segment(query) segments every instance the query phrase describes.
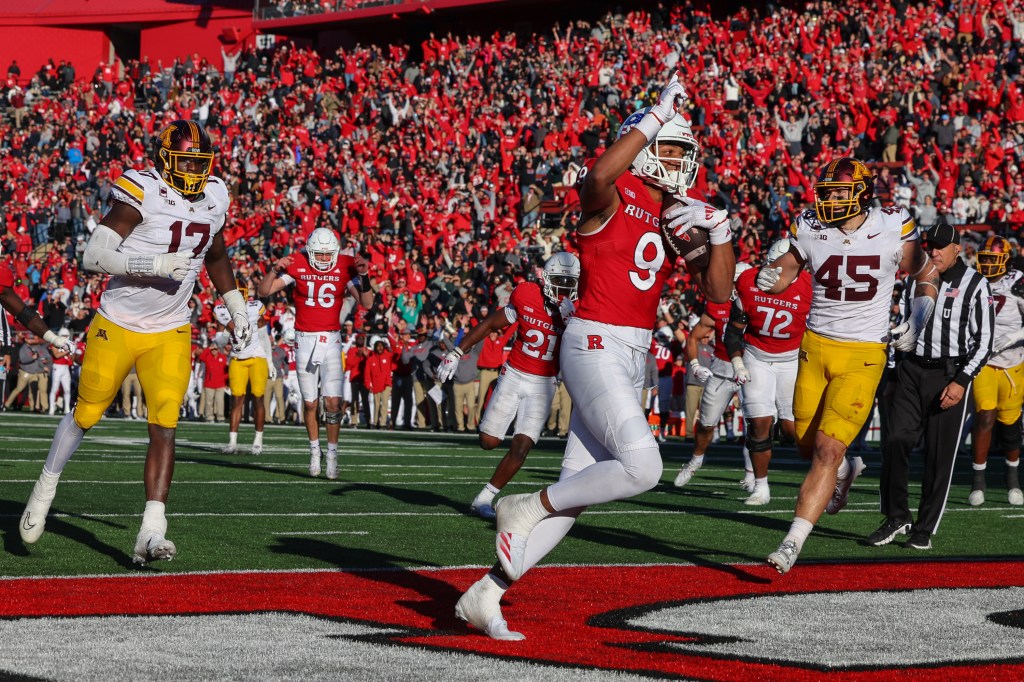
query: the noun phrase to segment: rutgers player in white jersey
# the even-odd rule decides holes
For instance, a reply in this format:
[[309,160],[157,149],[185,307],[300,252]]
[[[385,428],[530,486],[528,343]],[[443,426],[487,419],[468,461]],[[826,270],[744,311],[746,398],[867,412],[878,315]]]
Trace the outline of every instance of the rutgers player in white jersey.
[[[266,309],[259,301],[248,298],[248,288],[239,286],[239,290],[246,299],[246,312],[250,326],[255,332],[246,344],[233,344],[228,371],[229,387],[233,400],[229,423],[229,443],[224,449],[225,454],[235,454],[237,450],[237,436],[243,413],[248,388],[253,397],[252,413],[255,431],[251,454],[258,456],[262,453],[266,411],[264,397],[268,380],[274,378],[274,369],[271,362],[272,350],[265,318]],[[230,312],[225,305],[221,304],[214,307],[214,317],[230,331],[234,328]]]
[[[762,268],[756,281],[760,290],[777,295],[793,283],[806,264],[813,279],[812,303],[799,353],[799,366],[793,406],[796,438],[802,455],[811,458],[812,464],[798,495],[795,520],[778,549],[767,560],[783,575],[793,566],[806,538],[824,510],[836,514],[845,504],[850,485],[864,467],[858,457],[851,462],[846,456],[848,446],[858,434],[873,410],[875,394],[887,357],[887,344],[892,340],[895,350],[910,351],[934,310],[939,274],[920,247],[917,227],[906,209],[895,207],[870,207],[875,179],[864,164],[852,158],[842,158],[825,165],[815,185],[815,209],[803,212],[790,229],[790,251]],[[918,283],[909,321],[890,331],[889,319],[895,276],[901,269]]]
[[[772,432],[774,420],[778,421],[783,434],[795,440],[793,398],[797,374],[799,349],[805,329],[812,296],[810,274],[802,270],[795,282],[780,294],[766,294],[756,286],[757,271],[751,269],[738,276],[729,324],[726,328],[725,342],[740,385],[745,427],[745,448],[747,475],[744,480],[744,488],[752,493],[744,502],[748,505],[765,505],[771,501],[767,476],[772,452]],[[767,259],[770,263],[789,250],[789,239],[780,239],[768,251]]]
[[[706,452],[717,432],[719,423],[739,390],[738,378],[725,344],[725,334],[732,308],[732,302],[716,303],[708,301],[697,324],[688,336],[684,354],[688,364],[688,369],[700,381],[705,381],[705,388],[702,394],[697,422],[694,428],[694,449],[690,460],[682,466],[674,481],[676,487],[684,487],[702,466]],[[712,363],[710,367],[703,367],[698,361],[699,340],[705,338],[713,330],[714,334]],[[752,266],[745,263],[737,263],[735,271],[737,278]]]
[[580,275],[579,260],[567,251],[552,256],[545,264],[542,276],[543,288],[534,282],[523,282],[514,289],[506,306],[492,313],[466,335],[456,348],[446,354],[436,372],[437,381],[444,382],[454,376],[460,358],[493,331],[497,332],[514,323],[517,327],[511,353],[500,372],[497,384],[479,426],[481,448],[491,450],[501,444],[513,420],[515,425],[511,446],[497,467],[489,482],[471,503],[471,510],[485,518],[495,518],[492,500],[520,469],[530,451],[539,438],[556,389],[555,382],[559,369],[559,342],[564,326],[558,307],[563,298],[575,299]]
[[211,280],[230,310],[238,343],[246,344],[251,334],[243,295],[237,291],[222,233],[230,199],[225,183],[210,174],[215,157],[210,139],[204,128],[194,121],[175,120],[156,136],[152,171],[127,171],[115,181],[111,195],[114,204],[91,236],[83,256],[83,268],[89,271],[112,275],[89,331],[75,408],[60,422],[42,473],[32,493],[20,522],[21,538],[27,543],[36,543],[43,531],[45,517],[54,497],[59,476],[87,432],[100,419],[134,364],[148,404],[149,440],[144,475],[147,502],[134,548],[135,563],[175,557],[177,547],[166,538],[165,504],[172,479],[176,426],[190,374],[191,336],[189,303],[199,271],[205,263]]
[[327,436],[326,477],[332,480],[337,478],[337,446],[342,416],[341,403],[343,392],[344,370],[342,364],[341,325],[340,317],[345,293],[349,293],[367,308],[372,304],[373,294],[367,274],[367,263],[360,257],[340,254],[340,242],[332,229],[316,227],[307,239],[305,256],[293,254],[280,259],[257,286],[260,297],[265,298],[294,283],[293,300],[296,311],[295,325],[297,344],[296,366],[310,448],[309,475],[315,477],[321,473],[321,453],[317,412],[319,394],[323,395]]
[[1007,498],[1011,505],[1024,505],[1024,497],[1019,482],[1019,461],[1021,445],[1021,417],[1024,398],[1024,274],[1008,268],[1012,247],[1007,240],[994,236],[988,238],[977,254],[977,269],[990,283],[995,309],[995,341],[992,354],[973,382],[972,387],[976,413],[972,429],[973,476],[971,492],[968,499],[970,505],[979,506],[985,502],[986,483],[985,473],[989,451],[993,440],[1005,457]]
[[[640,405],[646,362],[663,286],[676,261],[666,250],[660,224],[662,200],[667,192],[684,193],[696,182],[698,146],[685,119],[675,111],[687,96],[675,77],[654,106],[626,118],[617,139],[597,161],[589,162],[579,176],[582,214],[578,229],[581,268],[579,303],[562,336],[560,360],[563,378],[574,406],[560,480],[539,493],[503,496],[496,508],[498,566],[469,588],[456,605],[456,615],[495,639],[523,639],[523,634],[510,631],[500,612],[499,601],[505,590],[558,544],[587,506],[638,495],[656,485],[662,472],[661,454]],[[701,281],[712,295],[727,298],[731,286],[734,257],[726,213],[689,198],[679,204],[694,211],[677,216],[670,226],[680,229],[685,221],[710,232],[710,266]],[[567,317],[573,306],[563,299],[563,318]]]

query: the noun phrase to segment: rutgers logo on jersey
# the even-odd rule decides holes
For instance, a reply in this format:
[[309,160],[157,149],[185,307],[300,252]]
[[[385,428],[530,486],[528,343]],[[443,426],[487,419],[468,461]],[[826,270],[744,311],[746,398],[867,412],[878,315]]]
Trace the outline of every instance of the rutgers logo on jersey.
[[296,312],[295,327],[297,331],[308,332],[339,331],[341,327],[339,316],[342,303],[349,283],[355,275],[354,259],[350,256],[340,255],[334,268],[326,272],[319,271],[310,266],[305,256],[295,258],[285,273],[295,282],[293,296]]
[[737,301],[748,319],[744,341],[766,353],[775,354],[791,352],[799,348],[804,333],[812,296],[812,287],[809,273],[805,269],[783,293],[769,294],[762,291],[756,286],[757,269],[751,268],[740,275],[736,283]]

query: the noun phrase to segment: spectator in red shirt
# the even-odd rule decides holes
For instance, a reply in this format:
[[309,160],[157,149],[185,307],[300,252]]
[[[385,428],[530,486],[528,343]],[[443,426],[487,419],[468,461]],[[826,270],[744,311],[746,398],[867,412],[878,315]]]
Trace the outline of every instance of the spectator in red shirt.
[[392,369],[393,355],[384,340],[377,340],[374,344],[373,353],[366,357],[364,373],[366,388],[373,397],[373,413],[371,417],[373,428],[378,430],[388,425],[388,411],[392,380]]
[[200,411],[206,422],[223,422],[225,418],[224,410],[229,358],[220,346],[215,343],[198,353],[197,360],[204,365],[203,376],[203,393],[200,407]]

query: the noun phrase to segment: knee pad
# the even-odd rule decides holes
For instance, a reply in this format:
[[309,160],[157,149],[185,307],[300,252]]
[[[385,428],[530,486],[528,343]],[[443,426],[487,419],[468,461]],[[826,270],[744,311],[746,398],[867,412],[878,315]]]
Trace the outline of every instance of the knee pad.
[[746,439],[746,446],[751,454],[769,451],[771,451],[773,446],[773,441],[770,436],[763,439],[756,439],[749,436]]
[[1022,432],[1020,419],[1008,425],[998,421],[997,420],[993,428],[993,434],[996,447],[1003,452],[1020,449],[1022,442]]
[[339,424],[341,423],[342,415],[341,411],[333,412],[329,411],[325,411],[324,416],[324,423],[328,425]]

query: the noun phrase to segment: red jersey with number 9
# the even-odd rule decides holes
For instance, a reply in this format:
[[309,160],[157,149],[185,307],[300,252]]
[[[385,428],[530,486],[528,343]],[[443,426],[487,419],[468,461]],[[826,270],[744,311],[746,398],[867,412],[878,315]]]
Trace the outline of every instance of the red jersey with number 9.
[[350,281],[357,275],[354,256],[340,255],[333,269],[325,272],[317,270],[311,266],[306,255],[294,258],[285,273],[295,282],[293,297],[296,313],[295,330],[303,332],[341,331],[341,324],[339,319],[341,306]]
[[556,376],[559,370],[559,347],[561,335],[564,328],[560,315],[547,306],[540,287],[534,282],[525,282],[518,285],[514,290],[505,309],[506,316],[510,323],[518,324],[517,333],[507,364],[515,369],[532,375],[549,377]]
[[744,339],[746,343],[766,353],[774,355],[796,351],[799,347],[806,328],[806,322],[812,298],[812,287],[810,273],[803,269],[795,281],[783,292],[776,294],[765,293],[756,286],[758,269],[751,268],[740,275],[736,283],[737,301],[748,319]]
[[[578,236],[581,273],[577,314],[580,318],[608,324],[650,330],[656,322],[657,309],[665,282],[674,267],[676,257],[673,251],[666,251],[660,227],[661,203],[652,200],[643,181],[630,172],[625,172],[615,182],[620,204],[613,216],[595,232]],[[595,160],[589,160],[580,173],[578,183],[582,182]]]

